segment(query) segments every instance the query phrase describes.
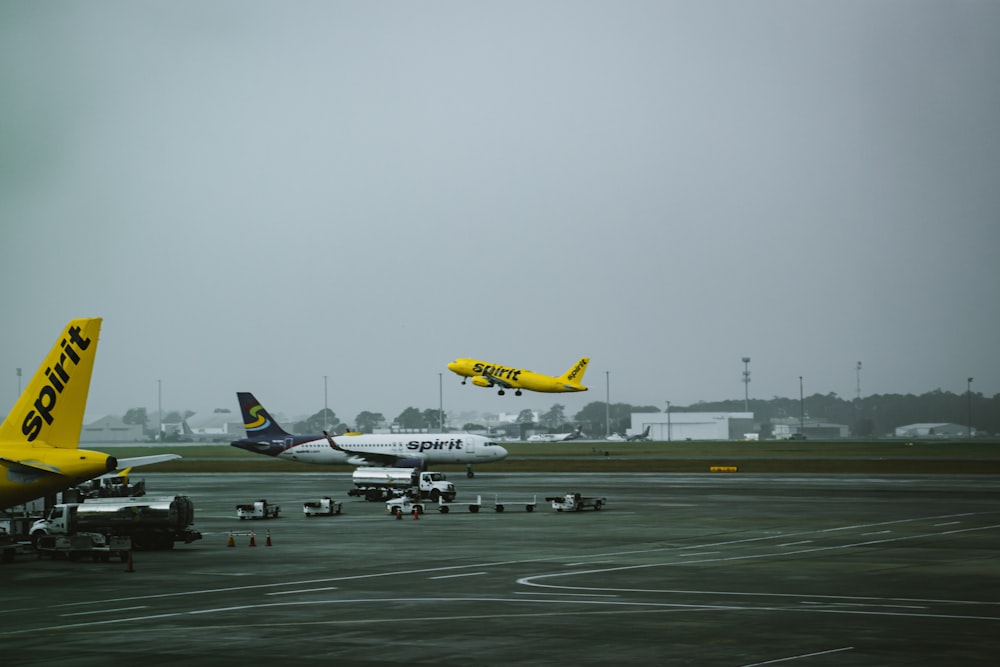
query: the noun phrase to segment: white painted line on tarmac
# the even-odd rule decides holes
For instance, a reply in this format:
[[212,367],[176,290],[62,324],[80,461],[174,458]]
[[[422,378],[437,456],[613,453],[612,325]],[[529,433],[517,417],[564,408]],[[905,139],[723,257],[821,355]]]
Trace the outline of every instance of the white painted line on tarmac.
[[611,563],[612,561],[604,560],[606,561],[585,561],[565,564],[566,567],[573,567],[586,565],[603,564]]
[[280,595],[295,594],[308,593],[320,591],[339,590],[339,587],[322,587],[318,588],[302,589],[287,591],[283,591],[266,593],[266,595]]
[[755,663],[744,665],[741,667],[756,667],[790,661],[830,654],[845,651],[854,650],[853,646],[839,648],[805,654],[804,654]]
[[474,572],[458,574],[429,577],[429,579],[435,580],[440,579],[456,578],[460,577],[473,576],[484,575],[488,573],[484,571]]
[[813,540],[803,540],[801,541],[785,543],[777,545],[779,547],[785,547],[794,546],[802,544],[805,544],[813,542]]
[[99,610],[95,611],[81,612],[70,613],[64,614],[60,614],[61,617],[67,617],[109,613],[115,613],[125,611],[129,611],[148,608],[145,605],[143,606],[139,606],[120,608]]
[[543,591],[539,592],[533,591],[515,591],[514,595],[538,595],[555,596],[600,597],[620,597],[619,595],[613,594],[581,593],[567,593]]

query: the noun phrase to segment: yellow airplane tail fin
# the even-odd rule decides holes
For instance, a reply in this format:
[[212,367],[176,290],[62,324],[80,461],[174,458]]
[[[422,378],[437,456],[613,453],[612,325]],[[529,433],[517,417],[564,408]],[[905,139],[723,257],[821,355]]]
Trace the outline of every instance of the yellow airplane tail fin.
[[562,375],[559,379],[567,383],[575,385],[581,385],[586,368],[590,359],[585,357],[580,359],[577,363]]
[[70,321],[0,427],[0,442],[7,444],[29,444],[40,443],[63,448],[78,448],[102,318],[85,318]]

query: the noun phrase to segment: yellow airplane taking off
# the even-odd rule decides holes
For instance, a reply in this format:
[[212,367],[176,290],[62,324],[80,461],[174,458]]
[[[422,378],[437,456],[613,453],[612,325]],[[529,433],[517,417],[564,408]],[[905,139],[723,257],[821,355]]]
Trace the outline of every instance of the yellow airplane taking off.
[[523,390],[552,393],[587,391],[587,387],[580,384],[590,358],[581,359],[563,375],[557,377],[540,374],[534,372],[467,358],[460,358],[448,364],[449,370],[463,377],[462,384],[466,384],[466,379],[471,377],[474,385],[482,387],[500,386],[498,394],[504,395],[506,389],[515,389],[515,395],[521,396]]
[[119,460],[104,453],[78,449],[79,440],[102,320],[98,317],[70,321],[0,427],[0,509],[5,509],[56,493],[116,469],[180,458],[176,455],[157,455]]

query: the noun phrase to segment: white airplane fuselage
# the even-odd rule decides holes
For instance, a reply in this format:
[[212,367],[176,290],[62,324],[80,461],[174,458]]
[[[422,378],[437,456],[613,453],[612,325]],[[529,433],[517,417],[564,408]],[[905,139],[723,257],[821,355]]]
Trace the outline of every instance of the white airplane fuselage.
[[334,443],[348,451],[333,449],[325,438],[306,441],[290,447],[279,454],[277,458],[317,464],[358,464],[365,454],[396,456],[405,459],[421,459],[425,465],[448,463],[483,463],[502,460],[509,454],[506,449],[482,436],[469,434],[437,434],[428,436],[424,434],[362,434],[357,435],[333,436]]

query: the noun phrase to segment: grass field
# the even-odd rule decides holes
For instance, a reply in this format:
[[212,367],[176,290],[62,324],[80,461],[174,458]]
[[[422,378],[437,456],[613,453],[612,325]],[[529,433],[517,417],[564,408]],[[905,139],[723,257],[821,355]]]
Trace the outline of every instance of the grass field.
[[[703,441],[627,443],[623,442],[503,443],[511,455],[504,461],[476,466],[476,471],[561,472],[710,472],[713,467],[735,468],[740,472],[902,473],[1000,474],[1000,442],[960,441],[927,442],[883,441],[763,441],[759,442]],[[318,466],[281,460],[254,454],[224,444],[208,445],[119,446],[94,444],[85,446],[122,458],[160,453],[177,453],[182,459],[142,468],[151,472],[315,472]],[[465,471],[465,465],[441,465],[434,468],[446,472]],[[343,465],[324,469],[348,472],[355,466]]]

